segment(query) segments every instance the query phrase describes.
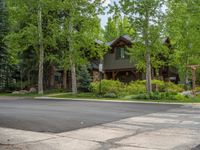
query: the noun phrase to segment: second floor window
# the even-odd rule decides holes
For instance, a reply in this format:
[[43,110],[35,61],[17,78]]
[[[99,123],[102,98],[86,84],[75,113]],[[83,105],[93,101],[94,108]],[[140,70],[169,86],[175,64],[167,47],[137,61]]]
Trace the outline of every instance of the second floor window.
[[127,54],[126,48],[122,47],[118,47],[117,49],[116,47],[116,59],[128,59],[129,57]]

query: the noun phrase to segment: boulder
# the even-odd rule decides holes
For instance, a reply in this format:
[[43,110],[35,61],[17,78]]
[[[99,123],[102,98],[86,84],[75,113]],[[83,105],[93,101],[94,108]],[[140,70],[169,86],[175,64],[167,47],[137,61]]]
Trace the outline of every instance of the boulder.
[[182,95],[189,96],[193,95],[192,91],[185,91],[181,93]]
[[20,92],[18,91],[13,91],[12,94],[20,94]]
[[30,93],[26,90],[21,90],[20,89],[19,94],[25,94]]
[[37,89],[33,87],[31,89],[30,87],[29,93],[33,93],[37,92]]

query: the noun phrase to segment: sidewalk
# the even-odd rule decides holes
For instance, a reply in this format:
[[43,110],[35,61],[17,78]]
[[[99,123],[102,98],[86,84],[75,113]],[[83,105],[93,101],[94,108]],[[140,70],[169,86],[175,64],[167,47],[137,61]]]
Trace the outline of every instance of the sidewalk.
[[129,118],[105,124],[63,133],[56,134],[46,133],[42,133],[18,130],[2,128],[0,128],[0,150],[67,150],[127,150],[186,150],[195,149],[200,143],[200,106],[195,106],[191,107],[191,106],[186,105],[178,109],[173,109],[166,112],[149,114],[147,115]]

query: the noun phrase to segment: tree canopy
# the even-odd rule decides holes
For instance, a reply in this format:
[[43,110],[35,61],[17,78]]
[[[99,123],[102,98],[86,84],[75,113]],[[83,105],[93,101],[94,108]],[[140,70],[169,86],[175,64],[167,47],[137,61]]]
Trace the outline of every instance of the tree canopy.
[[[187,65],[194,64],[200,64],[199,56],[200,54],[200,25],[199,21],[200,13],[200,9],[199,0],[120,0],[113,5],[109,5],[108,20],[105,27],[101,27],[99,15],[104,13],[105,8],[103,4],[104,0],[78,0],[74,1],[64,0],[0,0],[0,79],[1,83],[9,83],[12,78],[22,82],[27,82],[29,87],[35,85],[42,94],[43,88],[54,87],[55,83],[55,76],[59,76],[59,80],[62,80],[62,87],[66,90],[66,85],[71,79],[71,86],[73,93],[77,93],[77,69],[82,67],[87,71],[84,67],[88,65],[94,59],[102,60],[108,48],[105,43],[112,41],[122,35],[129,35],[132,39],[132,47],[128,49],[128,55],[138,70],[146,74],[146,88],[148,92],[152,92],[152,86],[151,82],[152,78],[156,78],[160,68],[167,66],[173,66],[178,70],[182,83],[187,84],[191,73],[187,68]],[[11,70],[15,71],[14,76]],[[66,76],[71,77],[68,80]],[[156,75],[152,73],[156,71]]]

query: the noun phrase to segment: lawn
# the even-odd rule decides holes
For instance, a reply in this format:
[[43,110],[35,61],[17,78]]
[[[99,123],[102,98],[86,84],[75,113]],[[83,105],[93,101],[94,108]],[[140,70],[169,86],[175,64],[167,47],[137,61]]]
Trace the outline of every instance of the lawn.
[[176,103],[200,103],[200,95],[193,98],[190,98],[182,100],[144,100],[132,99],[132,97],[133,95],[117,98],[103,98],[92,93],[79,93],[75,95],[71,93],[61,93],[59,94],[52,94],[48,95],[49,97],[58,98],[77,98],[88,99],[105,100],[113,100],[120,101],[118,100],[123,101],[121,100],[126,101],[137,101],[154,102],[159,102]]
[[159,102],[176,103],[200,103],[200,95],[197,96],[192,98],[192,97],[187,99],[181,100],[149,100],[135,99],[131,98],[133,97],[133,95],[125,96],[126,97],[112,98],[106,98],[99,96],[96,95],[92,93],[81,93],[75,94],[75,95],[71,93],[67,93],[52,91],[46,91],[44,95],[40,95],[36,93],[18,94],[4,93],[0,93],[0,96],[5,96],[22,97],[27,97],[31,98],[43,96],[45,97],[58,98],[66,98],[66,100],[70,98],[75,99],[86,99],[105,100],[122,101],[133,101],[150,102]]

